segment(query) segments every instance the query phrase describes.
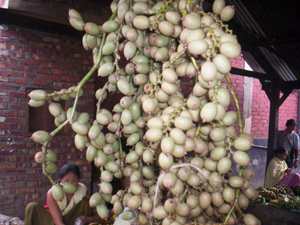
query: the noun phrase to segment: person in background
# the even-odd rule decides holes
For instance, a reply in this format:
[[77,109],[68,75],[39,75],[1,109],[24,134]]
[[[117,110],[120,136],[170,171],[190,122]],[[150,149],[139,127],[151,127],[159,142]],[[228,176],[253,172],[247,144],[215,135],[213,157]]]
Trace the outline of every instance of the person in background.
[[291,187],[291,188],[300,186],[300,174],[295,172],[295,171],[287,166],[286,160],[288,156],[288,154],[286,150],[282,148],[276,150],[274,158],[271,160],[268,166],[266,174],[265,185],[267,188],[272,187],[277,185]]
[[300,158],[299,160],[300,156],[299,154],[300,148],[300,131],[299,127],[296,127],[295,131],[297,135],[298,139],[298,155],[297,153],[298,157],[295,163],[296,164],[295,167],[298,173],[299,171],[300,173],[299,163],[300,165]]
[[288,153],[288,155],[286,161],[289,168],[292,168],[297,167],[298,159],[298,153],[300,145],[299,141],[299,137],[297,133],[295,131],[296,123],[294,119],[290,119],[286,121],[286,126],[285,130],[279,131],[277,135],[277,148],[281,148],[285,149]]
[[265,187],[269,188],[274,186],[280,184],[280,182],[289,171],[287,170],[289,169],[287,164],[286,161],[288,155],[287,151],[283,148],[280,148],[276,150],[274,156],[268,165],[265,180]]
[[79,217],[83,224],[90,222],[91,217],[91,210],[88,203],[87,192],[87,188],[84,184],[79,182],[80,176],[80,170],[78,166],[74,164],[66,164],[60,169],[59,174],[59,183],[68,182],[72,184],[76,187],[76,191],[72,194],[68,194],[64,193],[64,198],[60,201],[56,201],[53,197],[51,192],[52,188],[48,191],[47,196],[46,205],[44,206],[34,202],[28,204],[25,210],[25,225],[74,225],[75,222]]

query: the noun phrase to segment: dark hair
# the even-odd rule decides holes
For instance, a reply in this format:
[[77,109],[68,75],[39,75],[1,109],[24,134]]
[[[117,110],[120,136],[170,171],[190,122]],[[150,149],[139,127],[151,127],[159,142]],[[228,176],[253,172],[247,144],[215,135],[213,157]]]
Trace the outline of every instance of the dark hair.
[[71,173],[75,174],[79,179],[81,175],[80,173],[80,169],[76,164],[68,163],[64,165],[60,168],[60,169],[58,173],[58,178],[61,179],[67,174],[71,172]]
[[295,126],[296,124],[296,123],[294,119],[290,119],[286,121],[286,127]]
[[276,149],[274,153],[276,154],[274,155],[287,154],[287,151],[283,148],[279,148],[277,149]]

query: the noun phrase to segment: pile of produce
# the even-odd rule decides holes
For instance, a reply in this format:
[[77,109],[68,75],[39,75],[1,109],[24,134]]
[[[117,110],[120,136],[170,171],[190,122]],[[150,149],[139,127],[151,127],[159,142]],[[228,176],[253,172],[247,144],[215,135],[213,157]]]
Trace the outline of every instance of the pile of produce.
[[[72,192],[77,189],[70,184],[55,184],[52,177],[56,170],[55,162],[56,158],[47,146],[65,125],[70,125],[75,133],[74,142],[77,149],[85,153],[88,161],[93,162],[101,172],[99,190],[90,197],[90,205],[96,208],[99,217],[105,219],[111,216],[107,204],[113,204],[112,213],[117,216],[127,207],[137,212],[138,224],[157,224],[170,225],[193,224],[237,224],[256,225],[261,224],[255,216],[243,213],[250,201],[256,198],[256,191],[249,185],[253,172],[247,168],[250,162],[248,151],[251,147],[251,137],[243,131],[243,125],[237,96],[230,81],[231,59],[240,56],[241,47],[236,37],[226,24],[234,15],[234,7],[225,5],[224,0],[214,0],[211,13],[203,10],[203,1],[191,0],[168,0],[164,1],[146,0],[120,0],[111,2],[112,16],[101,25],[85,21],[77,11],[69,10],[69,22],[76,30],[85,32],[82,41],[84,49],[92,51],[94,64],[90,70],[76,86],[51,93],[36,89],[30,93],[29,105],[33,107],[49,104],[49,111],[55,118],[56,129],[52,132],[40,131],[33,133],[32,140],[42,145],[42,151],[36,154],[36,161],[42,163],[43,172],[55,186],[53,195],[59,201],[65,192]],[[97,105],[96,118],[91,118],[87,112],[77,112],[77,105],[85,84],[96,72],[106,83],[96,91]],[[124,95],[111,111],[101,107],[101,103],[115,91]],[[130,179],[130,185],[114,194],[111,183],[114,178]],[[74,105],[65,111],[58,102],[72,100]],[[120,138],[125,138],[129,153],[123,150]],[[238,173],[234,175],[230,172],[234,164],[238,166]],[[189,80],[190,90],[181,84]],[[235,110],[229,109],[231,102],[235,106]]]
[[279,186],[273,186],[275,187],[267,188],[259,188],[258,191],[259,195],[256,201],[257,202],[261,204],[274,206],[279,208],[294,209],[300,209],[300,197],[294,194],[296,193],[291,189],[287,187]]

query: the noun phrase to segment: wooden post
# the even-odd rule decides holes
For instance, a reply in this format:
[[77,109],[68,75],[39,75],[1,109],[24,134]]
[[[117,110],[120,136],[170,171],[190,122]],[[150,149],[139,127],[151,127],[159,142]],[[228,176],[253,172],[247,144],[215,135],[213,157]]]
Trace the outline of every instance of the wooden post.
[[276,145],[276,134],[278,130],[278,123],[279,107],[280,89],[275,86],[271,88],[271,90],[265,92],[269,92],[269,94],[267,94],[269,98],[270,103],[269,120],[268,143],[267,158],[267,161],[266,168],[273,155],[273,152]]
[[278,124],[279,108],[282,104],[287,98],[292,91],[292,89],[287,89],[283,90],[283,93],[281,97],[280,94],[280,90],[279,86],[276,82],[272,82],[267,84],[263,84],[263,88],[266,93],[268,97],[270,102],[269,121],[268,142],[267,160],[266,169],[267,167],[269,162],[273,156],[274,149],[276,148],[276,136],[278,129]]

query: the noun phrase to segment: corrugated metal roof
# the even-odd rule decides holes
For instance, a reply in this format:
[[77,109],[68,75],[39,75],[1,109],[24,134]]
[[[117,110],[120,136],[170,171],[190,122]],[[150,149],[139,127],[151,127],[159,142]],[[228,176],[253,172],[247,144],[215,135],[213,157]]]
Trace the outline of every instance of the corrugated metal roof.
[[264,37],[265,39],[266,35],[259,25],[255,20],[244,4],[244,3],[238,0],[230,0],[231,4],[233,4],[234,5],[236,9],[235,12],[236,12],[235,17],[247,31],[253,33],[251,34],[255,34],[255,36],[259,38]]
[[296,81],[297,79],[295,75],[294,75],[292,71],[284,60],[278,56],[275,52],[271,51],[268,49],[264,47],[259,47],[259,49],[273,68],[277,71],[281,78],[285,81]]
[[[247,36],[249,36],[249,44],[252,39],[257,41],[256,46],[248,47],[247,51],[243,51],[244,56],[246,60],[253,69],[257,72],[267,73],[268,67],[264,66],[264,62],[261,62],[253,56],[259,51],[264,58],[277,73],[278,74],[271,74],[272,76],[277,75],[283,81],[289,82],[290,81],[297,81],[298,79],[295,73],[296,72],[294,65],[291,65],[291,60],[289,60],[292,56],[285,54],[284,57],[281,57],[282,51],[271,44],[273,40],[273,37],[268,36],[265,31],[265,26],[270,28],[270,18],[265,18],[264,11],[262,9],[262,5],[260,5],[260,1],[251,1],[249,2],[245,0],[230,0],[228,3],[234,5],[236,9],[235,22],[242,28],[240,32],[244,32],[243,42],[247,44]],[[256,18],[250,13],[255,13]],[[274,29],[278,29],[278,27],[274,27]],[[236,34],[239,36],[239,33]]]
[[243,51],[243,57],[250,66],[254,71],[262,73],[266,73],[265,71],[260,65],[253,55],[248,51]]

